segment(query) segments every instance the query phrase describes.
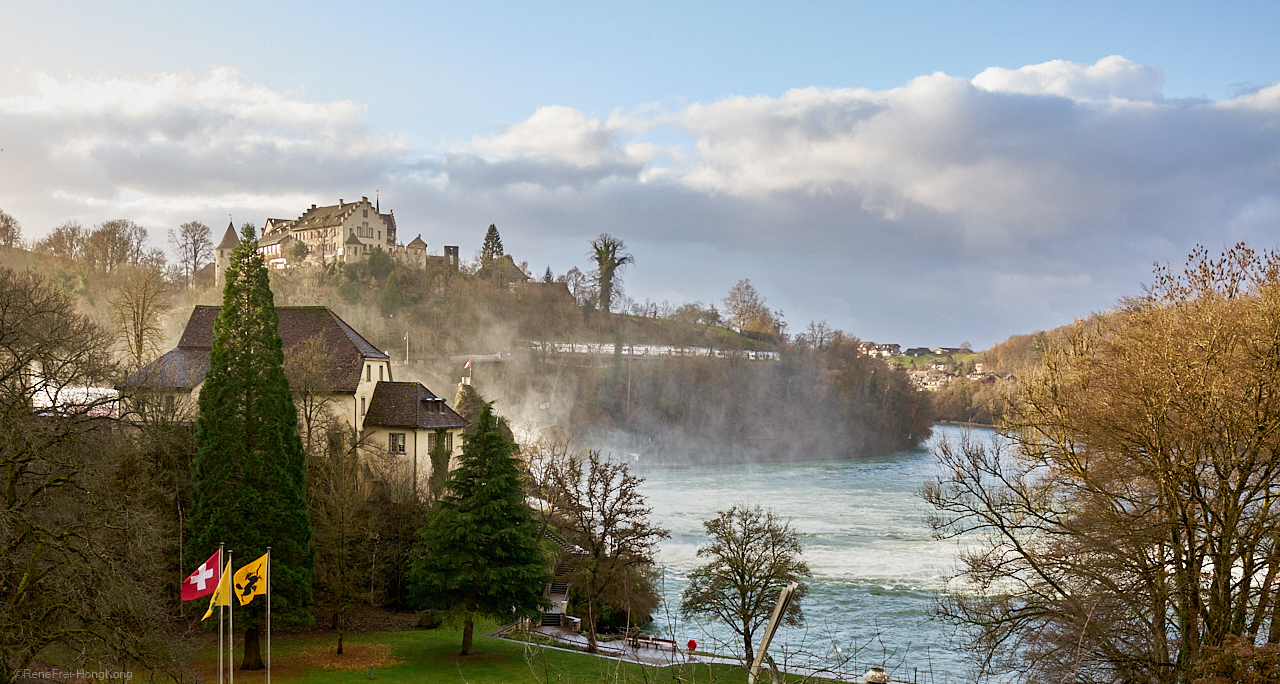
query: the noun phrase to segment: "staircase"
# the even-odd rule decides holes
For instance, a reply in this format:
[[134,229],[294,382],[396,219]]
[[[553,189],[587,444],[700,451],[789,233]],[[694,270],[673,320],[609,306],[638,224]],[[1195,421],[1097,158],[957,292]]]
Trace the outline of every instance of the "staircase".
[[587,555],[586,551],[549,530],[544,535],[559,547],[552,580],[544,590],[544,594],[551,603],[551,607],[544,612],[540,621],[541,626],[563,626],[565,616],[564,611],[567,604],[571,580],[581,567],[582,559]]

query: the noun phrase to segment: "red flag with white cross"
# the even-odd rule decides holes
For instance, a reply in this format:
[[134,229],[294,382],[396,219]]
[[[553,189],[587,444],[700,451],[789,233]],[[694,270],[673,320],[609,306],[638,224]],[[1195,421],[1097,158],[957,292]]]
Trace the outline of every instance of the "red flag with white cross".
[[214,592],[218,585],[221,572],[219,552],[215,550],[215,553],[184,580],[181,590],[181,600],[186,601],[208,596]]

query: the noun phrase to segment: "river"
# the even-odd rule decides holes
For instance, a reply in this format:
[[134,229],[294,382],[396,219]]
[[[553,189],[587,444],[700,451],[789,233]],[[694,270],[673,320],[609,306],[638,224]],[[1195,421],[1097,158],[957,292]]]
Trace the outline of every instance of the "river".
[[[788,521],[798,533],[813,575],[803,605],[806,627],[781,629],[770,651],[775,657],[785,651],[811,651],[824,664],[843,662],[842,672],[861,674],[870,665],[884,664],[896,679],[936,682],[964,680],[969,668],[950,639],[951,628],[930,618],[930,611],[956,565],[957,542],[934,540],[924,520],[929,510],[918,495],[924,482],[938,475],[937,463],[927,447],[880,457],[824,460],[782,464],[704,465],[673,469],[639,467],[635,472],[646,479],[641,489],[653,507],[652,520],[670,531],[671,537],[661,545],[657,560],[663,569],[663,591],[667,604],[652,626],[683,644],[691,637],[726,654],[737,649],[733,634],[721,624],[686,623],[678,617],[679,594],[686,584],[686,574],[697,564],[696,549],[707,541],[702,522],[735,504],[762,505]],[[964,429],[938,425],[933,440],[960,437]],[[990,430],[971,430],[974,436],[995,438]]]

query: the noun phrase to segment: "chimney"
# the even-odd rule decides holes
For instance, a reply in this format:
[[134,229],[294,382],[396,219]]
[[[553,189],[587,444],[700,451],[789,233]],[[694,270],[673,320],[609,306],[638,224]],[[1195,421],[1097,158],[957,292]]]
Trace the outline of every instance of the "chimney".
[[311,206],[311,209],[316,209],[317,207],[317,206],[314,202]]
[[339,202],[339,208],[341,208],[344,204],[343,198],[342,200],[340,197]]

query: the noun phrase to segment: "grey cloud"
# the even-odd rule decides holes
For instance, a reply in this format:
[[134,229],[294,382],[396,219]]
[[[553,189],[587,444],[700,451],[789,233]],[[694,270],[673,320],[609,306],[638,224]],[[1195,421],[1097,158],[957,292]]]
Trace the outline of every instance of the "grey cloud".
[[[37,233],[71,216],[89,222],[126,214],[161,226],[225,216],[293,216],[310,204],[382,191],[383,205],[393,207],[406,237],[421,233],[436,250],[441,243],[476,246],[488,223],[498,222],[509,249],[539,269],[586,265],[585,240],[603,231],[623,236],[641,259],[626,274],[630,296],[715,301],[740,277],[750,277],[794,325],[823,317],[865,338],[914,344],[996,341],[1011,333],[1061,324],[1136,291],[1154,261],[1179,261],[1196,242],[1214,249],[1242,238],[1269,248],[1280,234],[1280,86],[1265,87],[1225,102],[1162,99],[1159,70],[1112,57],[1093,65],[1050,63],[1017,70],[989,70],[972,81],[932,74],[889,91],[801,89],[778,96],[733,99],[595,121],[568,107],[542,107],[528,120],[437,154],[364,128],[354,104],[302,102],[222,74],[123,84],[137,98],[159,90],[151,104],[131,108],[87,84],[60,84],[59,97],[74,101],[77,87],[106,104],[43,106],[39,100],[0,99],[0,205]],[[666,145],[645,137],[658,126],[690,134],[693,145]]]

